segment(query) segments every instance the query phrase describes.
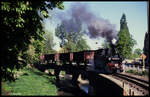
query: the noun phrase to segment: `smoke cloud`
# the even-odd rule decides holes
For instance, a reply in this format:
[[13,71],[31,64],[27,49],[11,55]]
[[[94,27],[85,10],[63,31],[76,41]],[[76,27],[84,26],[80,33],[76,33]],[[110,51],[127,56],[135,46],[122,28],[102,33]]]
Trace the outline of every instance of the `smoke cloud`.
[[[111,42],[112,39],[117,37],[117,32],[115,28],[115,25],[111,24],[109,21],[97,16],[91,12],[90,11],[88,8],[90,7],[84,4],[76,3],[77,4],[72,4],[71,8],[66,14],[63,13],[59,14],[58,13],[59,20],[60,18],[62,25],[63,23],[67,32],[77,32],[81,30],[82,30],[84,34],[86,34],[91,38],[97,38],[101,37],[105,38],[108,42]],[[67,15],[65,16],[63,15]]]

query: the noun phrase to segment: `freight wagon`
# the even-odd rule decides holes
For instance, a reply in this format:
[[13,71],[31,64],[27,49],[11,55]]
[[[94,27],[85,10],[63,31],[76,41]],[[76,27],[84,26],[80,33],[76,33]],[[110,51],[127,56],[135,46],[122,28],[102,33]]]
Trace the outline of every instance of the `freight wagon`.
[[110,48],[111,49],[103,49],[93,50],[89,50],[77,52],[63,53],[49,54],[45,54],[44,57],[43,57],[46,63],[59,63],[56,65],[61,65],[59,64],[66,66],[70,66],[75,65],[79,67],[83,67],[86,69],[84,70],[89,70],[102,71],[104,73],[112,73],[121,72],[123,71],[122,64],[122,59],[119,54],[117,54],[114,50]]

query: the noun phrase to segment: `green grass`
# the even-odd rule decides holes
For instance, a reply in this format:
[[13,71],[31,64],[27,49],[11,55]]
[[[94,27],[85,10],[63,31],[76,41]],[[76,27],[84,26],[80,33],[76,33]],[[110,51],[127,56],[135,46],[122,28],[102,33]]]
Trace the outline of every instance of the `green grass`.
[[11,82],[5,81],[7,82],[2,82],[2,95],[23,95],[27,96],[29,95],[33,96],[31,95],[37,96],[42,95],[40,96],[46,95],[50,96],[53,95],[57,95],[57,92],[56,87],[54,83],[55,82],[55,78],[54,76],[50,76],[37,70],[38,69],[25,69],[24,71],[24,75],[20,76],[15,82]]

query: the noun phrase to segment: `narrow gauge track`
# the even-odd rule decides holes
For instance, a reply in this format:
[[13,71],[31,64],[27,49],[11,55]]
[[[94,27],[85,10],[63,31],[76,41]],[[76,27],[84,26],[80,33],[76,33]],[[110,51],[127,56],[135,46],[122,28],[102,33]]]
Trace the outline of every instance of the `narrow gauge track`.
[[116,74],[112,74],[111,76],[126,83],[127,83],[132,87],[133,87],[142,92],[149,95],[149,82],[144,80],[133,77],[128,75],[117,73]]
[[135,80],[139,82],[145,84],[143,85],[149,86],[149,81],[147,80],[142,79],[128,75],[119,73],[116,74],[119,75],[127,77]]

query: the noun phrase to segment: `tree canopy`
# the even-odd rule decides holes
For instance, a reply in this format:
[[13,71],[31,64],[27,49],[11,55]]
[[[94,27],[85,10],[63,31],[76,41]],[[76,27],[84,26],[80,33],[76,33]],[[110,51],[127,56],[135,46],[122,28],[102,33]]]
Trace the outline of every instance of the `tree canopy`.
[[130,58],[130,57],[132,54],[132,50],[134,46],[136,43],[136,42],[133,38],[129,31],[127,24],[126,18],[125,14],[123,14],[120,21],[120,30],[118,34],[118,38],[117,49],[120,54],[123,58]]
[[138,48],[134,50],[134,53],[138,55],[140,57],[143,51],[139,48]]
[[61,42],[60,47],[64,48],[64,50],[68,52],[72,52],[86,50],[90,49],[90,48],[87,44],[85,40],[84,40],[82,36],[83,36],[82,31],[81,30],[77,32],[72,32],[74,31],[68,32],[67,32],[64,25],[63,26],[63,22],[62,24],[58,25],[56,29],[55,30],[56,36],[60,38],[61,40]]
[[26,51],[30,48],[30,49],[34,48],[31,46],[28,45],[32,43],[35,48],[35,52],[37,53],[40,53],[40,45],[43,43],[41,43],[43,40],[43,34],[45,33],[42,28],[41,22],[43,19],[42,17],[46,18],[48,17],[48,13],[47,9],[51,9],[51,10],[56,7],[63,9],[64,7],[61,1],[58,1],[50,2],[50,0],[44,1],[35,1],[29,0],[31,1],[17,0],[12,0],[8,1],[2,0],[1,3],[1,27],[1,36],[2,42],[6,43],[2,45],[2,49],[1,50],[3,59],[1,64],[2,77],[8,78],[8,76],[12,76],[12,70],[16,68],[18,69],[24,66],[24,61],[21,61],[17,58],[19,57],[23,60],[25,56],[24,55]]

